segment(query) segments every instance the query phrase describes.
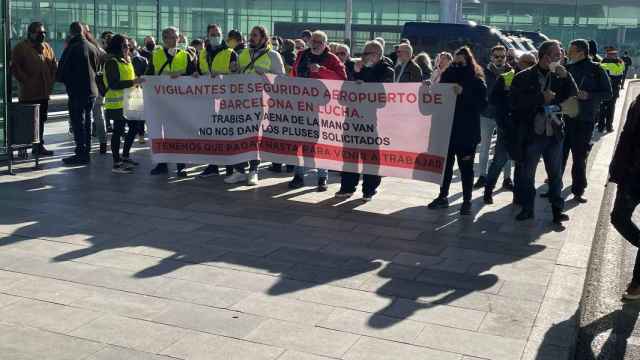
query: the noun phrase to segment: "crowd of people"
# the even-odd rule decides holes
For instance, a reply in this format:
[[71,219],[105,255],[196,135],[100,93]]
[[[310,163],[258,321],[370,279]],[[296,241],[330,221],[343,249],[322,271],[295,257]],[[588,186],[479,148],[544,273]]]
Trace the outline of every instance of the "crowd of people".
[[[606,58],[600,59],[595,41],[575,39],[566,50],[559,41],[545,41],[536,54],[526,53],[517,58],[505,46],[497,45],[491,49],[488,65],[482,67],[469,46],[437,54],[433,60],[424,52],[416,54],[409,40],[401,39],[391,54],[385,54],[385,39],[379,38],[366,42],[360,57],[354,59],[347,44],[331,42],[323,31],[304,31],[298,39],[283,39],[269,34],[266,28],[259,26],[252,28],[246,39],[239,30],[231,30],[225,35],[216,23],[205,28],[206,38],[189,41],[173,26],[163,30],[160,44],[151,36],[144,37],[142,47],[126,35],[104,32],[97,41],[88,25],[78,22],[71,24],[66,48],[58,62],[45,39],[46,31],[42,22],[29,25],[28,37],[14,49],[11,68],[20,85],[20,102],[41,104],[41,134],[46,118],[46,109],[53,82],[58,81],[65,85],[68,94],[70,120],[76,146],[74,155],[63,159],[65,165],[89,164],[92,135],[99,141],[99,153],[106,154],[108,133],[112,132],[110,144],[114,174],[131,174],[138,164],[129,154],[136,137],[144,141],[144,122],[129,120],[123,115],[124,90],[140,85],[147,76],[213,76],[231,74],[273,74],[316,79],[347,80],[366,83],[421,82],[429,86],[439,83],[452,83],[457,98],[449,149],[439,196],[428,205],[429,209],[446,209],[455,162],[459,168],[463,191],[462,215],[470,215],[473,189],[484,189],[483,203],[493,205],[493,193],[502,171],[503,175],[502,187],[513,192],[513,202],[522,208],[516,219],[521,221],[533,218],[536,195],[535,178],[541,157],[547,173],[548,190],[544,195],[551,204],[554,224],[565,222],[562,176],[571,153],[572,192],[575,202],[584,203],[587,184],[586,168],[596,126],[600,131],[612,131],[615,102],[624,83],[628,61],[619,57],[616,48],[606,48]],[[374,197],[381,182],[381,176],[343,172],[337,197],[349,198],[354,195],[361,176],[363,199],[367,202]],[[259,159],[246,163],[225,165],[225,183],[258,184]],[[271,163],[269,170],[293,172],[289,188],[304,187],[305,167]],[[317,191],[327,191],[328,170],[317,169]],[[198,176],[205,178],[223,173],[217,164],[210,164]],[[168,174],[170,165],[161,162],[152,169],[151,175]],[[176,164],[178,177],[186,177],[185,164]],[[36,150],[42,155],[52,155],[42,144]],[[478,170],[473,167],[478,151],[480,160]],[[495,136],[495,149],[492,160],[489,153]]]

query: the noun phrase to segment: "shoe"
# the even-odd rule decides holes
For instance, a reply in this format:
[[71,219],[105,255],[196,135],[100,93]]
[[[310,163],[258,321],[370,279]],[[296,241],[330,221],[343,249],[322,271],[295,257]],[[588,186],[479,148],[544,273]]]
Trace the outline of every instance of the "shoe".
[[282,171],[282,165],[283,164],[273,163],[268,167],[268,171],[274,172],[277,173],[281,173]]
[[158,164],[151,170],[150,175],[155,175],[168,174],[168,167],[166,163],[162,163]]
[[100,143],[99,152],[101,154],[106,154],[107,150],[107,144],[105,143]]
[[296,189],[304,187],[304,179],[296,175],[293,178],[288,184],[288,188],[292,189]]
[[236,172],[235,173],[229,176],[224,179],[224,182],[228,184],[234,184],[246,181],[247,179],[246,175],[244,173]]
[[146,144],[146,140],[145,140],[144,136],[140,135],[138,139],[138,143],[142,145]]
[[127,166],[124,162],[114,164],[112,169],[112,173],[119,174],[132,174],[133,172],[133,170]]
[[327,180],[328,179],[324,177],[320,177],[318,180],[317,191],[320,192],[326,192],[328,189]]
[[257,171],[250,171],[247,180],[247,185],[250,186],[254,186],[258,185],[258,182],[259,180]]
[[485,176],[480,176],[476,182],[473,187],[475,189],[483,188],[486,184],[486,180]]
[[363,201],[368,202],[372,201],[373,197],[376,194],[366,194],[368,195],[363,195]]
[[107,133],[113,133],[113,129],[112,124],[111,126],[110,124],[106,126],[106,129]]
[[184,178],[188,177],[188,173],[185,170],[181,169],[176,171],[176,176],[179,178]]
[[508,178],[504,180],[502,184],[503,189],[510,191],[514,191],[514,185],[511,179],[509,178]]
[[485,190],[483,198],[484,204],[490,205],[494,204],[492,193],[493,192],[491,188],[485,187]]
[[471,209],[471,202],[465,201],[462,205],[460,209],[460,215],[466,216],[472,214]]
[[606,129],[607,134],[608,133],[612,133],[614,131],[613,128],[609,127]]
[[636,284],[631,283],[628,287],[624,295],[623,294],[623,299],[628,300],[636,300],[640,299],[640,286],[634,285]]
[[563,222],[568,221],[570,220],[569,216],[563,213],[562,214],[562,209],[553,207],[555,208],[552,208],[553,218],[553,223],[559,225]]
[[355,193],[351,192],[348,192],[341,190],[334,194],[334,196],[337,198],[350,198]]
[[76,155],[72,155],[74,156],[67,157],[63,159],[62,160],[65,165],[85,165],[89,163],[89,159],[85,157],[83,157]]
[[588,202],[588,200],[581,195],[574,195],[573,200],[581,204],[584,204]]
[[197,176],[200,178],[205,179],[214,176],[219,175],[219,167],[215,165],[208,165],[206,169],[201,173]]
[[40,156],[53,156],[54,154],[54,152],[46,149],[44,146],[45,145],[40,145],[37,151]]
[[439,197],[435,199],[429,204],[427,205],[428,209],[444,209],[449,207],[449,204],[447,199],[442,197]]
[[121,162],[130,167],[133,166],[138,166],[139,164],[139,163],[129,158],[123,158]]
[[528,210],[524,209],[516,216],[516,220],[519,221],[524,221],[535,218],[534,217],[534,214],[532,210]]

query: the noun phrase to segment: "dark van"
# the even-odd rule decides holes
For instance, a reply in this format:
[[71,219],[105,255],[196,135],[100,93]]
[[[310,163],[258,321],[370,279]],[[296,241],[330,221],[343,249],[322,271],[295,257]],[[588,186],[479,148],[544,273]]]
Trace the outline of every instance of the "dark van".
[[536,49],[545,41],[551,40],[550,38],[544,34],[539,32],[532,31],[510,30],[506,31],[502,30],[502,34],[508,34],[522,37],[530,39],[532,41],[533,45]]
[[414,53],[418,53],[424,51],[433,56],[440,52],[446,51],[452,53],[457,49],[463,46],[469,46],[474,53],[479,63],[484,66],[490,61],[490,49],[494,46],[499,44],[504,46],[508,49],[515,49],[513,44],[508,41],[497,29],[481,25],[467,24],[432,23],[422,22],[408,22],[404,25],[401,37],[409,39],[414,49]]

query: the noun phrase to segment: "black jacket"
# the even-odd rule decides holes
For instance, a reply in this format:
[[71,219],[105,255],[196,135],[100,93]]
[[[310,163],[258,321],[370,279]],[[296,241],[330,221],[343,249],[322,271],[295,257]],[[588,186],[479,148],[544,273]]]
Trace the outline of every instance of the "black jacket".
[[68,46],[62,54],[62,60],[58,67],[57,80],[65,84],[68,95],[76,97],[93,97],[98,96],[99,92],[96,84],[96,75],[99,65],[99,54],[97,48],[80,35],[70,39]]
[[460,85],[463,89],[462,94],[457,97],[450,143],[450,148],[464,150],[467,152],[475,151],[475,147],[480,143],[481,139],[480,114],[484,111],[488,104],[487,93],[487,88],[485,82],[482,78],[478,77],[472,67],[468,66],[464,67],[450,67],[443,73],[441,83],[455,83]]
[[389,82],[393,82],[394,78],[394,72],[393,68],[383,61],[381,61],[372,67],[368,68],[364,66],[361,71],[354,73],[354,80],[360,80],[364,82],[376,83]]
[[[514,151],[510,154],[513,160],[518,161],[522,160],[525,147],[529,144],[529,140],[534,138],[535,133],[534,128],[534,120],[537,114],[544,111],[545,102],[542,88],[539,79],[540,75],[544,76],[547,72],[538,66],[534,66],[517,73],[513,80],[511,88],[511,108],[513,120],[517,129],[517,137]],[[557,105],[577,94],[577,87],[570,73],[565,78],[561,78],[554,73],[551,73],[549,79],[549,89],[556,93],[556,98],[548,105]]]
[[611,98],[612,94],[611,84],[607,75],[600,65],[588,58],[568,66],[567,69],[571,74],[575,81],[579,90],[589,92],[589,99],[579,101],[579,120],[587,122],[595,122],[595,112],[599,109],[602,102]]
[[[487,87],[487,93],[490,94],[492,93],[494,88],[498,81],[500,76],[504,72],[508,72],[513,68],[508,64],[505,65],[503,72],[499,72],[499,70],[493,65],[490,63],[484,68],[485,80]],[[482,115],[489,118],[496,118],[496,109],[494,105],[490,102],[485,110]]]
[[345,69],[347,76],[347,80],[351,81],[355,80],[355,70],[354,72],[355,61],[352,59],[350,58],[346,60],[344,64],[345,65]]
[[611,181],[620,185],[623,189],[627,188],[640,194],[640,97],[639,95],[629,108],[626,122],[609,169]]
[[410,60],[405,67],[403,74],[399,74],[402,68],[402,64],[398,64],[395,68],[396,76],[400,76],[400,78],[397,82],[405,83],[406,82],[412,83],[413,82],[422,82],[422,71],[420,67],[412,60]]

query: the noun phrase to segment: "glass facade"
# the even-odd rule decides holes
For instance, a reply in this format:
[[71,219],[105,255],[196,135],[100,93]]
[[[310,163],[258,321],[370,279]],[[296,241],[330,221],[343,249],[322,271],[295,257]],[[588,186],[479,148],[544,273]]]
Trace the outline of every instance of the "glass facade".
[[5,35],[5,5],[3,1],[0,4],[0,18],[1,22],[0,27],[0,159],[7,153],[6,148],[7,142],[6,137],[7,123],[6,114],[7,100],[6,102],[7,66],[5,46],[7,38]]

